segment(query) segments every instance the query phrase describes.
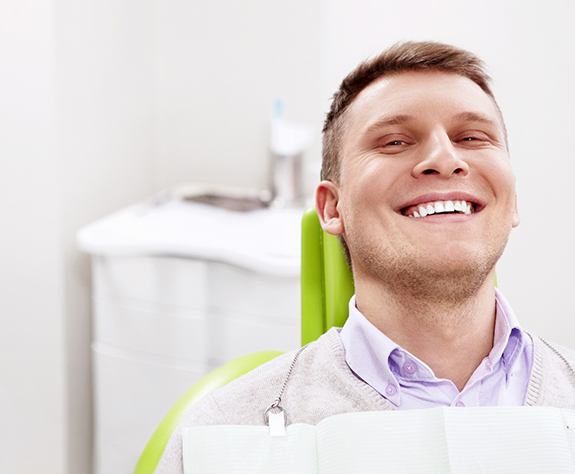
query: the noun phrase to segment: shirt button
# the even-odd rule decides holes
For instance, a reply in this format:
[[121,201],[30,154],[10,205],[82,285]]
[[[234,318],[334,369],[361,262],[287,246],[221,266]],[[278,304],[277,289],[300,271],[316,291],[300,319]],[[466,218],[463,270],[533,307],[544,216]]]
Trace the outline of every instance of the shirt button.
[[385,391],[388,396],[392,396],[396,394],[397,392],[397,388],[392,384],[388,384]]
[[407,361],[403,366],[403,369],[405,373],[409,375],[413,375],[416,372],[417,368],[415,364],[411,361]]
[[459,401],[457,401],[455,405],[458,407],[463,407],[465,406],[464,401],[463,403],[460,399]]
[[487,369],[491,370],[492,368],[492,363],[490,359],[486,359],[485,366],[486,364]]

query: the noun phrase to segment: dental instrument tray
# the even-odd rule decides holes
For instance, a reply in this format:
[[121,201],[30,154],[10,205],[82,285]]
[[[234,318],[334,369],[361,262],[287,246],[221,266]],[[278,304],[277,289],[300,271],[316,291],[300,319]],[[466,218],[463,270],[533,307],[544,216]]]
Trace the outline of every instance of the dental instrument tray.
[[255,210],[269,208],[271,201],[271,194],[267,191],[259,191],[237,188],[197,186],[186,186],[176,189],[174,192],[175,196],[183,201],[199,203],[239,212],[247,212]]

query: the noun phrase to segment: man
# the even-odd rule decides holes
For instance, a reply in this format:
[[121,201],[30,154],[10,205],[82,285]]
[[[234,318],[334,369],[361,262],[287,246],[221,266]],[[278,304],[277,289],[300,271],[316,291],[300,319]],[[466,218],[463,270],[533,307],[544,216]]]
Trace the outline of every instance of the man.
[[[348,320],[342,329],[332,329],[300,352],[283,355],[214,393],[192,408],[181,424],[264,424],[264,411],[278,398],[289,423],[316,423],[327,416],[351,411],[390,410],[443,406],[546,405],[575,409],[575,352],[548,343],[522,330],[507,301],[493,286],[495,266],[506,245],[511,229],[519,224],[514,177],[510,165],[505,124],[480,60],[470,53],[442,43],[400,43],[359,66],[345,78],[335,95],[324,128],[322,180],[316,190],[316,205],[324,231],[342,238],[352,267],[356,292],[350,302]],[[159,472],[181,472],[181,433],[176,430],[160,464]]]

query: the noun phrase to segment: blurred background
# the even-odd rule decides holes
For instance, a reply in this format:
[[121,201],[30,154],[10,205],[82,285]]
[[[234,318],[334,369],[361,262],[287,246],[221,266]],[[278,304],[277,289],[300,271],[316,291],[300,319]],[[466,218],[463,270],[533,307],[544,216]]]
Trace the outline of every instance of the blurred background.
[[[393,2],[386,0],[201,1],[195,0],[24,0],[0,3],[0,196],[2,203],[0,265],[0,473],[55,473],[126,472],[161,415],[196,376],[227,358],[261,348],[286,350],[298,344],[298,219],[319,175],[321,125],[332,95],[344,75],[359,62],[399,40],[438,40],[469,49],[485,60],[494,79],[494,90],[508,124],[512,160],[517,178],[521,225],[514,231],[498,270],[500,285],[525,327],[561,344],[575,347],[575,306],[573,282],[575,227],[570,205],[575,173],[573,142],[575,111],[574,3],[564,0],[463,2],[456,0]],[[292,152],[300,161],[302,195],[257,220],[225,210],[206,211],[206,206],[180,200],[203,189],[233,190],[259,199],[269,188],[274,163],[273,132],[278,120],[294,125],[286,133],[300,143]],[[210,346],[210,338],[189,328],[228,334],[229,344]],[[254,237],[272,227],[274,232],[265,246]],[[242,327],[234,327],[233,308],[242,314]],[[272,323],[264,318],[266,307],[279,319]],[[274,327],[285,327],[285,337],[274,338]],[[147,406],[161,413],[146,419]],[[242,330],[255,337],[238,337]],[[166,390],[147,390],[146,384]]]

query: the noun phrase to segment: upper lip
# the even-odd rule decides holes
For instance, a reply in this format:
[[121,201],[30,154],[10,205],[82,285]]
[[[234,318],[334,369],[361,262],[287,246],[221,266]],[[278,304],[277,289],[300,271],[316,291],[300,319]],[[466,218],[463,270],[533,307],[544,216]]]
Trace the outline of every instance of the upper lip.
[[399,212],[413,206],[432,201],[463,200],[473,204],[476,212],[482,209],[485,205],[484,201],[472,194],[465,192],[453,191],[455,192],[437,192],[422,194],[402,204],[395,210]]

